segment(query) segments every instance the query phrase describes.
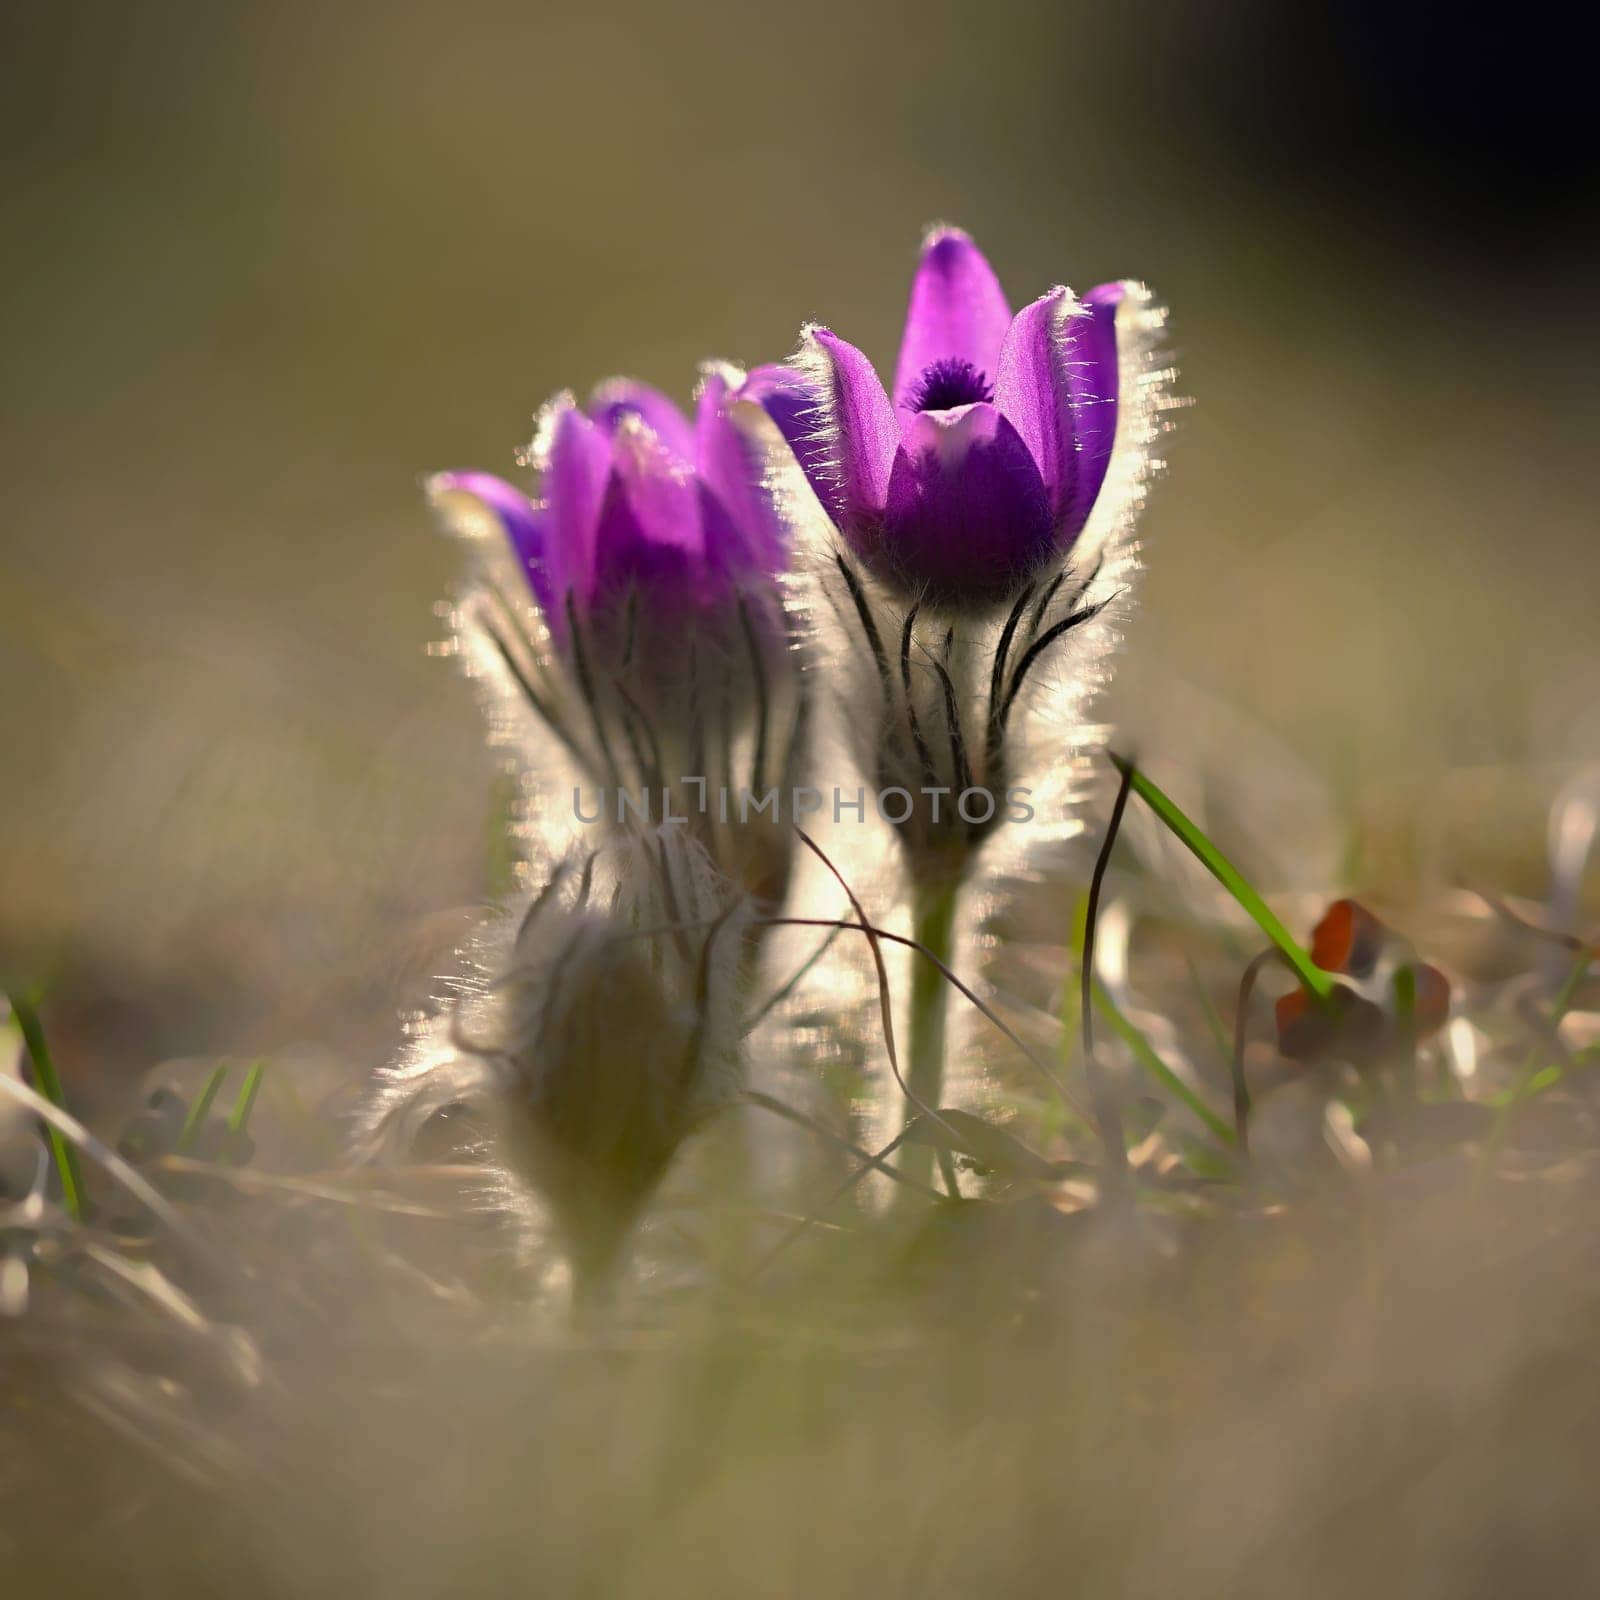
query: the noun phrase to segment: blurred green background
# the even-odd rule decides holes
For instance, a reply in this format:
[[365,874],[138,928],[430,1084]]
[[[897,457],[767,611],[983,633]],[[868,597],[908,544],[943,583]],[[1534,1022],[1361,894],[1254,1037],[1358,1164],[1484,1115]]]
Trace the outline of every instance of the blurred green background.
[[395,1006],[420,1000],[489,879],[495,784],[469,688],[426,650],[455,557],[429,525],[416,480],[456,464],[506,471],[547,393],[628,370],[684,395],[703,356],[754,362],[787,354],[803,318],[821,318],[890,362],[921,226],[945,218],[976,233],[1019,303],[1054,283],[1143,276],[1169,303],[1187,410],[1145,528],[1150,563],[1116,706],[1152,767],[1283,765],[1327,803],[1280,819],[1283,838],[1323,849],[1330,816],[1358,818],[1357,872],[1384,878],[1482,871],[1536,891],[1545,806],[1599,743],[1591,222],[1573,61],[1500,23],[1366,5],[918,3],[565,7],[396,3],[19,5],[0,22],[6,512],[0,539],[0,977],[48,981],[65,1070],[136,1069],[174,1053],[270,1051],[312,1037],[367,1063],[389,1047]]

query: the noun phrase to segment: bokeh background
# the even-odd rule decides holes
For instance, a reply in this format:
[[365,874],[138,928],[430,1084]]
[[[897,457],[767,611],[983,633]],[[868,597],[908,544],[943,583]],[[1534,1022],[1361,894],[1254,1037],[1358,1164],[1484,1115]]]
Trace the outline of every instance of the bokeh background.
[[0,978],[46,984],[59,1057],[82,1089],[176,1054],[271,1052],[310,1038],[360,1064],[378,1059],[502,870],[495,775],[467,686],[426,650],[455,561],[422,507],[418,475],[451,464],[506,470],[546,394],[627,370],[686,395],[697,359],[781,357],[805,318],[823,318],[888,362],[922,225],[946,218],[974,231],[1020,302],[1051,284],[1141,275],[1171,304],[1186,410],[1146,525],[1149,568],[1116,709],[1150,766],[1308,797],[1274,820],[1279,839],[1368,892],[1475,873],[1537,892],[1549,799],[1600,747],[1592,207],[1578,55],[1506,15],[1307,0],[796,4],[213,4],[18,4],[0,22],[4,195],[0,580]]

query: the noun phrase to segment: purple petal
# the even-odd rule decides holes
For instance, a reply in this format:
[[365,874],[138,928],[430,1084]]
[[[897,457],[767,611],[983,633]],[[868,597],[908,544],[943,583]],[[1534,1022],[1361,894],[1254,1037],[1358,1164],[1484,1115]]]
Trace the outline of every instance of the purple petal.
[[785,560],[785,530],[765,481],[765,463],[754,440],[732,422],[728,409],[734,394],[743,395],[746,385],[733,392],[724,374],[713,368],[706,372],[698,400],[696,422],[696,466],[701,479],[703,523],[708,564],[736,580],[760,573],[771,574],[781,569]]
[[571,591],[582,605],[593,593],[596,574],[598,525],[612,458],[612,444],[605,434],[567,399],[560,402],[546,420],[548,439],[541,489],[547,531],[544,560],[555,616],[564,617],[566,595]]
[[701,382],[696,394],[696,403],[694,419],[695,452],[691,459],[698,461],[708,421],[723,410],[740,377],[738,369],[716,362],[708,362],[701,365]]
[[455,516],[448,504],[448,497],[467,496],[493,517],[525,569],[540,606],[549,614],[551,593],[544,564],[547,530],[544,518],[520,489],[498,477],[484,472],[454,471],[435,474],[427,482],[430,497],[445,514]]
[[987,260],[963,231],[945,228],[929,235],[914,279],[896,373],[894,392],[896,406],[907,407],[923,373],[937,361],[960,361],[993,380],[1011,315],[1004,292]]
[[844,513],[835,475],[829,471],[830,452],[819,406],[809,386],[793,368],[770,363],[753,369],[737,391],[737,398],[759,404],[773,420],[820,499],[837,522]]
[[1056,288],[1019,311],[1008,332],[999,358],[995,404],[1019,432],[1038,467],[1054,507],[1059,509],[1075,475],[1075,450],[1069,392],[1064,364],[1065,337],[1062,326],[1074,309],[1074,300],[1067,289]]
[[614,441],[613,470],[606,486],[597,535],[595,597],[612,595],[636,582],[663,602],[700,593],[705,573],[704,538],[699,487],[692,470],[663,445],[651,429],[623,420]]
[[1060,287],[1025,307],[1012,324],[1000,356],[995,403],[1021,435],[1042,474],[1062,537],[1069,538],[1082,529],[1104,480],[1115,436],[1117,405],[1116,307],[1123,295],[1120,285],[1097,288],[1081,304]]
[[1067,326],[1066,370],[1070,387],[1078,454],[1078,468],[1073,493],[1063,509],[1063,531],[1075,535],[1086,522],[1105,479],[1113,449],[1117,425],[1119,375],[1116,325],[1117,311],[1127,291],[1121,283],[1097,286],[1082,299],[1086,314],[1070,320]]
[[823,478],[829,488],[822,498],[841,527],[881,517],[887,497],[890,472],[899,446],[900,429],[888,397],[872,365],[859,350],[823,327],[807,329],[797,361],[803,377],[809,379],[817,415],[819,444],[824,454]]
[[1028,448],[1010,422],[991,404],[981,403],[957,410],[917,414],[907,422],[904,446],[895,460],[878,548],[863,553],[907,590],[950,602],[986,603],[1012,593],[1045,559],[1053,546],[1052,519],[1044,484]]
[[615,378],[596,386],[586,411],[608,434],[615,435],[624,418],[633,417],[643,422],[667,448],[685,462],[692,462],[694,455],[693,429],[677,405],[659,390],[632,379]]

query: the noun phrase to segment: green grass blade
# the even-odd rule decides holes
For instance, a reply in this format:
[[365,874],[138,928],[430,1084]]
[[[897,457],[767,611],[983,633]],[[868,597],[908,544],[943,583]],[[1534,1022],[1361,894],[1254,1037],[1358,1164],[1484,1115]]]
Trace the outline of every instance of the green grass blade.
[[237,1136],[246,1132],[266,1066],[266,1059],[258,1059],[251,1065],[229,1118],[228,1129],[230,1135]]
[[191,1106],[177,1142],[176,1150],[180,1155],[187,1152],[200,1131],[230,1069],[229,1064],[224,1062],[217,1065],[208,1077],[200,1093]]
[[[41,1090],[51,1104],[64,1111],[68,1109],[63,1089],[37,1012],[31,1002],[21,995],[8,995],[11,1011],[16,1020]],[[65,1206],[75,1220],[83,1216],[84,1186],[76,1150],[57,1127],[47,1127],[49,1146],[61,1181]]]
[[1231,1125],[1209,1107],[1189,1085],[1184,1082],[1158,1054],[1141,1031],[1122,1012],[1097,978],[1092,986],[1095,1005],[1114,1031],[1130,1049],[1138,1063],[1170,1093],[1191,1111],[1219,1141],[1230,1147],[1236,1144],[1235,1132]]
[[1138,795],[1245,910],[1284,957],[1304,985],[1319,1001],[1328,1002],[1336,987],[1335,981],[1312,962],[1309,955],[1291,935],[1246,879],[1178,805],[1132,763],[1113,754],[1112,761],[1122,772],[1131,772],[1132,787]]

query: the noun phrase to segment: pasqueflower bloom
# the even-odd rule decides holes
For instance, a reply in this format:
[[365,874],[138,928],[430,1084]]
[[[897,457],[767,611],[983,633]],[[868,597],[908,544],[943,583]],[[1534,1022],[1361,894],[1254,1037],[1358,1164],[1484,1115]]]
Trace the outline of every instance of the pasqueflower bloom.
[[808,328],[796,364],[808,382],[814,407],[798,410],[783,392],[767,407],[789,438],[826,509],[850,546],[874,571],[909,594],[952,606],[978,606],[1006,599],[1072,545],[1087,524],[1106,479],[1117,431],[1120,389],[1118,312],[1125,301],[1143,299],[1133,283],[1103,284],[1079,300],[1058,286],[1013,316],[992,268],[965,232],[944,227],[928,235],[914,283],[891,396],[862,352],[825,327]]
[[[1103,677],[1111,638],[1103,613],[1132,577],[1132,523],[1149,473],[1166,378],[1152,357],[1161,316],[1139,284],[1106,284],[1080,299],[1057,287],[1013,315],[993,270],[965,233],[944,227],[929,234],[917,269],[891,396],[862,352],[825,327],[808,327],[790,370],[797,382],[754,394],[791,447],[790,475],[810,481],[814,511],[796,563],[800,589],[861,770],[876,788],[878,812],[896,825],[910,879],[913,928],[920,943],[944,960],[958,938],[958,896],[983,843],[999,832],[1034,840],[1065,824],[1075,771],[1097,732],[1084,719],[1088,695]],[[909,1083],[917,1106],[938,1106],[943,1079],[945,993],[932,967],[912,974]],[[1035,760],[1026,728],[1049,725]],[[1045,827],[1001,829],[1004,820],[1044,822]],[[928,1157],[913,1150],[906,1159],[920,1174]]]
[[[783,441],[755,405],[737,427],[731,417],[747,379],[735,368],[717,365],[705,369],[692,423],[667,397],[643,384],[619,379],[600,385],[585,408],[565,393],[546,406],[526,462],[538,473],[534,496],[489,473],[448,471],[430,479],[430,493],[454,529],[476,539],[486,559],[457,613],[458,634],[483,676],[499,692],[504,724],[536,778],[546,779],[564,753],[573,784],[570,821],[654,822],[669,814],[685,821],[723,869],[762,899],[776,899],[786,879],[790,843],[772,813],[748,822],[737,799],[789,785],[803,721],[801,685],[775,579],[788,559],[789,532],[780,501],[768,489],[762,462]],[[767,398],[797,380],[776,368],[752,383]],[[553,734],[558,750],[530,733]]]
[[[438,501],[466,494],[495,516],[523,568],[551,636],[563,650],[571,645],[573,624],[609,625],[631,604],[645,603],[655,620],[675,623],[725,606],[742,587],[763,590],[786,562],[787,540],[783,522],[752,467],[746,434],[729,420],[729,401],[743,375],[721,366],[706,370],[692,423],[660,391],[623,378],[599,385],[586,408],[564,393],[545,407],[528,460],[541,475],[537,501],[498,477],[476,471],[436,474],[428,487]],[[763,396],[776,391],[770,378],[758,388]]]
[[800,564],[820,616],[831,607],[838,627],[818,627],[819,645],[834,644],[835,670],[860,758],[879,790],[919,871],[946,879],[963,875],[976,847],[1008,813],[1007,788],[1031,782],[1018,729],[1029,713],[1046,705],[1054,722],[1050,766],[1059,777],[1082,744],[1086,695],[1103,675],[1110,633],[1101,613],[1127,586],[1135,566],[1132,526],[1150,470],[1168,376],[1153,359],[1162,316],[1143,287],[1131,281],[1104,285],[1081,298],[1056,287],[1013,315],[993,270],[966,233],[943,227],[928,235],[916,273],[891,396],[862,352],[823,326],[807,328],[786,384],[762,371],[750,389],[787,441],[820,511]]

